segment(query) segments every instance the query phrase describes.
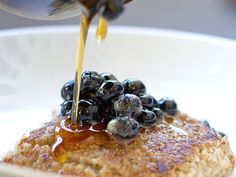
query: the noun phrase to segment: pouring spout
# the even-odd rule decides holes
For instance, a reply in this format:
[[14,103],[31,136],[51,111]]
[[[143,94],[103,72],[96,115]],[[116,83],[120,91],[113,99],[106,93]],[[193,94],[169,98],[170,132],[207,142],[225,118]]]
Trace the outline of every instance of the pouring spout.
[[16,15],[21,16],[27,18],[41,20],[57,20],[69,18],[82,14],[88,17],[96,15],[100,10],[101,8],[105,8],[102,15],[108,20],[111,20],[117,17],[122,13],[124,8],[124,3],[131,1],[129,0],[73,0],[45,0],[41,1],[29,0],[16,0],[12,1],[6,0],[0,0],[0,8]]

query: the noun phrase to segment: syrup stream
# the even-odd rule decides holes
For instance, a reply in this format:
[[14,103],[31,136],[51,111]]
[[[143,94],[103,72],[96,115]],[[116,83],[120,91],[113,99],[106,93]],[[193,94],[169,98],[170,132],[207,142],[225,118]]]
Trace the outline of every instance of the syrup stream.
[[106,38],[107,34],[107,23],[105,19],[103,18],[105,17],[101,17],[99,21],[96,33],[96,37],[99,44]]
[[87,36],[87,35],[91,20],[89,20],[83,15],[81,15],[80,30],[78,43],[77,54],[76,68],[75,81],[73,96],[72,113],[72,119],[71,119],[73,124],[81,123],[78,116],[78,107],[80,91],[81,78],[83,62],[84,58],[84,53]]
[[[81,124],[81,120],[79,119],[78,112],[78,108],[80,92],[81,79],[83,62],[84,60],[84,54],[87,37],[88,32],[91,21],[93,19],[92,17],[86,18],[86,16],[85,15],[81,15],[80,30],[78,43],[77,52],[76,71],[75,78],[75,82],[73,96],[72,112],[71,119],[73,124]],[[101,43],[105,38],[107,34],[107,24],[106,20],[102,17],[101,16],[97,29],[96,36],[98,43]]]
[[[74,90],[73,95],[72,114],[70,118],[65,118],[60,121],[59,125],[56,125],[55,130],[55,143],[51,146],[54,157],[58,162],[63,163],[67,160],[65,153],[63,153],[63,149],[69,146],[74,147],[89,137],[92,136],[101,140],[104,141],[109,139],[106,130],[106,123],[100,123],[93,125],[86,123],[82,123],[79,117],[78,106],[79,102],[80,90],[81,81],[82,69],[84,58],[84,53],[86,44],[87,36],[90,24],[94,16],[91,16],[87,19],[85,15],[81,15],[80,29],[79,36],[77,51],[76,69],[75,80]],[[101,16],[97,29],[96,36],[98,43],[101,43],[104,38],[106,37],[107,33],[107,23],[105,19]]]

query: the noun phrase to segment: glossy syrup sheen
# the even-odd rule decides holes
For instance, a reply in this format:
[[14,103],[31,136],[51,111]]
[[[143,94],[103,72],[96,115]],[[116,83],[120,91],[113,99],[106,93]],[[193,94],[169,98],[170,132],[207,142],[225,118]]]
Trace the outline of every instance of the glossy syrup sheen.
[[52,147],[52,151],[54,155],[55,159],[57,159],[60,163],[64,163],[66,161],[66,157],[64,153],[65,152],[70,150],[74,150],[80,146],[83,142],[89,138],[95,138],[97,142],[98,141],[102,143],[104,143],[109,140],[110,140],[109,134],[108,134],[106,129],[107,127],[107,123],[101,122],[102,123],[93,124],[85,123],[78,125],[72,123],[70,118],[66,119],[61,120],[61,122],[55,128],[55,142]]

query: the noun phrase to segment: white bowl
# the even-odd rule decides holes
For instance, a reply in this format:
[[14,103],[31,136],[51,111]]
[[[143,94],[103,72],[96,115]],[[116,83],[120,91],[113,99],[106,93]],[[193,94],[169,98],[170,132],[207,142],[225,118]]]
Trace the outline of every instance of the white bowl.
[[[124,27],[112,27],[106,40],[100,45],[96,42],[93,27],[88,39],[84,68],[100,72],[109,71],[115,74],[120,80],[131,77],[139,78],[145,82],[149,92],[158,98],[167,96],[175,99],[178,103],[180,110],[200,119],[207,119],[212,126],[228,135],[234,152],[236,148],[236,141],[234,137],[236,133],[235,123],[236,77],[236,42],[225,39],[195,34],[165,30]],[[1,141],[0,152],[1,157],[9,150],[13,149],[15,144],[23,134],[37,127],[42,123],[51,119],[53,110],[58,110],[62,101],[60,97],[60,88],[67,81],[74,78],[75,68],[76,47],[78,32],[78,26],[71,26],[67,27],[55,27],[19,29],[0,32],[0,137]],[[0,165],[0,176],[35,176],[34,173],[12,167]]]

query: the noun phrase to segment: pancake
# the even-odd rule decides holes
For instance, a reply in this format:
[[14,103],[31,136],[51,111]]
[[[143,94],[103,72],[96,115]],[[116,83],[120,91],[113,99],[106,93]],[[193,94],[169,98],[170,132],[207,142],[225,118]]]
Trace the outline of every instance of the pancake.
[[3,161],[11,164],[45,171],[54,172],[64,175],[70,175],[88,177],[98,176],[105,177],[113,177],[120,176],[129,177],[133,176],[140,177],[157,177],[161,176],[170,177],[190,176],[219,177],[230,175],[235,165],[235,159],[233,154],[230,149],[229,141],[225,135],[216,131],[215,129],[210,127],[208,123],[197,120],[183,113],[179,112],[173,117],[166,116],[166,122],[158,124],[147,129],[142,128],[138,136],[131,140],[121,140],[111,137],[103,136],[99,133],[95,135],[87,136],[78,142],[66,141],[55,154],[55,146],[58,136],[56,128],[61,120],[58,118],[33,131],[26,137],[22,138],[14,151],[7,154]]

